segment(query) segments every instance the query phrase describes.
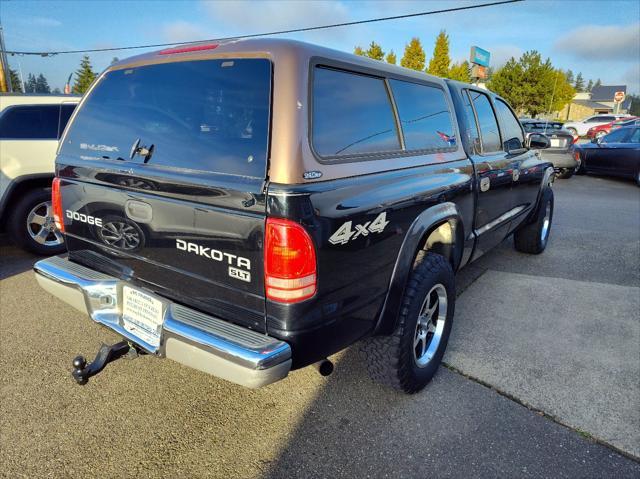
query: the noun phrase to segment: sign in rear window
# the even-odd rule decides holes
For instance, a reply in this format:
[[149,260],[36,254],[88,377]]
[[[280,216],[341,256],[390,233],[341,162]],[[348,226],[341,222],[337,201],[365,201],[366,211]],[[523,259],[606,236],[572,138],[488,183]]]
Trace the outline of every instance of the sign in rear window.
[[113,159],[142,162],[142,157],[132,154],[135,145],[149,149],[153,146],[153,153],[148,162],[149,167],[160,166],[264,178],[267,158],[271,81],[271,63],[265,59],[226,59],[177,62],[136,67],[108,72],[92,91],[76,116],[65,139],[61,154],[78,156],[86,160],[99,159]]

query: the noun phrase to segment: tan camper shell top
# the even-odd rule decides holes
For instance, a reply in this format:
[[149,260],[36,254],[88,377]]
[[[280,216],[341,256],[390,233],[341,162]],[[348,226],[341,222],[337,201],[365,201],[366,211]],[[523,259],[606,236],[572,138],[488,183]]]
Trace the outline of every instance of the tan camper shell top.
[[[211,43],[193,44],[135,56],[121,61],[109,67],[106,71],[163,63],[211,59],[268,58],[273,64],[273,80],[270,146],[267,175],[271,182],[283,184],[295,184],[349,177],[428,164],[455,161],[465,157],[462,147],[449,91],[442,79],[419,72],[363,57],[302,42],[280,39],[250,39]],[[451,116],[453,135],[458,139],[453,146],[435,151],[411,151],[401,150],[336,159],[323,159],[314,152],[311,141],[311,88],[315,66],[322,66],[387,79],[394,79],[434,86],[443,90]]]

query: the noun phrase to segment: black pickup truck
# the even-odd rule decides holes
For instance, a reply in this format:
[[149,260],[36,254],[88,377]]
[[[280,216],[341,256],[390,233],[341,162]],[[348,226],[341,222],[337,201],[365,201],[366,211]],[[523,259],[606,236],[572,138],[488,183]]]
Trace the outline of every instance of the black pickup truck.
[[553,167],[535,151],[550,146],[546,136],[525,133],[509,105],[496,95],[472,85],[445,80],[373,60],[294,41],[268,39],[192,45],[137,56],[112,65],[98,78],[75,112],[60,142],[53,188],[53,208],[56,224],[64,232],[69,256],[42,260],[34,266],[39,285],[125,338],[122,343],[101,349],[94,362],[74,359],[74,377],[81,384],[115,358],[133,350],[168,358],[247,387],[259,387],[282,379],[292,370],[316,363],[325,374],[332,369],[327,357],[361,340],[373,378],[409,393],[421,390],[435,373],[446,348],[455,309],[454,273],[513,233],[517,250],[538,255],[546,248],[553,212]]

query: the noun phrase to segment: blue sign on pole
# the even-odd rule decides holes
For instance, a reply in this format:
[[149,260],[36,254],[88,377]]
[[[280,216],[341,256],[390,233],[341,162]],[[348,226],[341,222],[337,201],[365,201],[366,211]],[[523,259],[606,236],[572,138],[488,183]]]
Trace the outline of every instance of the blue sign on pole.
[[490,57],[490,52],[474,45],[471,49],[470,61],[471,63],[486,67],[489,67]]

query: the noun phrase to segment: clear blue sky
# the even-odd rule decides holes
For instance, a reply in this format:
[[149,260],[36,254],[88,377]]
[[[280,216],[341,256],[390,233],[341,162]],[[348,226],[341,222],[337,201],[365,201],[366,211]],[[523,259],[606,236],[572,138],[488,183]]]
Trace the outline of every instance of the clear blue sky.
[[[393,49],[399,58],[411,36],[418,36],[424,45],[429,59],[435,38],[441,28],[449,33],[452,60],[467,59],[471,45],[478,45],[492,52],[492,65],[498,66],[512,55],[518,56],[526,50],[536,49],[550,58],[555,66],[583,73],[585,80],[600,78],[604,84],[627,84],[631,92],[640,93],[640,4],[639,0],[619,1],[562,0],[528,0],[522,3],[482,9],[298,34],[287,36],[351,52],[356,44],[366,47],[371,40],[380,43],[385,51]],[[274,1],[179,1],[175,0],[135,1],[34,1],[0,0],[0,19],[5,31],[7,50],[45,50],[94,48],[203,39],[364,19],[480,3],[489,0],[455,1]],[[47,58],[9,56],[11,68],[20,66],[25,77],[29,73],[45,73],[52,87],[62,87],[68,75],[77,68],[81,55],[71,54]],[[144,50],[91,54],[95,71],[104,70],[114,55],[123,58]]]

